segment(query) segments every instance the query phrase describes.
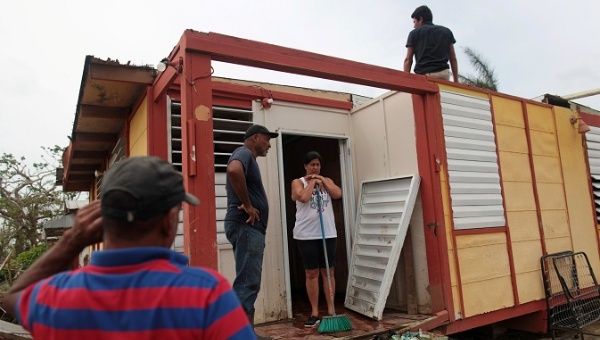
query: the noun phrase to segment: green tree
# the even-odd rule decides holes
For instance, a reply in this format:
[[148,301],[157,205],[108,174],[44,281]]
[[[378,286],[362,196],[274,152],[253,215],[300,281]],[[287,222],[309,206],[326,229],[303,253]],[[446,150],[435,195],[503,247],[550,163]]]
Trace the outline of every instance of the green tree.
[[476,75],[466,75],[459,74],[459,78],[460,82],[470,85],[485,88],[496,91],[498,90],[498,80],[491,65],[477,52],[469,47],[465,47],[464,51],[473,67],[477,73]]
[[59,145],[52,147],[42,147],[44,154],[41,161],[33,164],[28,163],[24,157],[17,158],[12,154],[3,153],[0,158],[0,254],[3,259],[10,249],[14,249],[14,254],[19,254],[43,243],[42,234],[44,222],[63,213],[64,209],[64,200],[74,198],[74,193],[65,194],[55,182],[56,168],[61,166],[61,157],[63,150]]

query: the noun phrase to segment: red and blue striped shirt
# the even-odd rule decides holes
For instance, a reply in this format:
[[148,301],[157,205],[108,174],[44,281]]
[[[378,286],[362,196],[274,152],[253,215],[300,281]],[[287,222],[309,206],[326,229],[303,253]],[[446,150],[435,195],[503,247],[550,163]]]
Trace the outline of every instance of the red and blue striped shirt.
[[226,280],[218,273],[207,269],[187,266],[188,258],[166,248],[149,247],[108,250],[93,253],[90,264],[78,270],[60,273],[28,287],[20,294],[16,314],[22,326],[29,330],[36,339],[128,339],[255,339],[255,334],[237,297]]

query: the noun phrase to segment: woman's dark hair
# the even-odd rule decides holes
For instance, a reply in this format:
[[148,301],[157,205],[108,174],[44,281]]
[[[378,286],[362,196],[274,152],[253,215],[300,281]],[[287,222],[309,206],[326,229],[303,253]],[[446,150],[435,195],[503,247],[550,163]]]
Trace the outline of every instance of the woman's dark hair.
[[314,151],[309,151],[305,156],[304,161],[304,165],[305,165],[309,164],[312,160],[317,159],[318,159],[321,164],[322,162],[322,158],[320,154],[318,152]]
[[418,7],[414,10],[414,11],[411,16],[411,18],[419,20],[419,19],[423,19],[423,22],[432,22],[432,12],[427,6],[423,5]]

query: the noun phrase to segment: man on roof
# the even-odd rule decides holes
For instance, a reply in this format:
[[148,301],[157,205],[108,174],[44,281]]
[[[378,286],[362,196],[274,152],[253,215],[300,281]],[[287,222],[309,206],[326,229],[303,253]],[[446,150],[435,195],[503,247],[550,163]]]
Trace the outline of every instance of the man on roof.
[[428,7],[423,5],[416,8],[411,17],[415,28],[409,33],[406,45],[407,49],[407,53],[404,62],[404,72],[410,72],[413,64],[413,56],[416,61],[414,69],[415,73],[446,80],[450,79],[449,67],[451,69],[453,81],[458,83],[458,68],[456,56],[454,48],[455,39],[451,30],[443,26],[432,24],[433,16],[431,11]]

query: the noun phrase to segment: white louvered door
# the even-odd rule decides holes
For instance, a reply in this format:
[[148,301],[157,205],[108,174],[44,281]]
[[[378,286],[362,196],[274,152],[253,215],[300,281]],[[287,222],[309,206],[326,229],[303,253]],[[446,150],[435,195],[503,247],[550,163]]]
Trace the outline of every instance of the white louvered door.
[[372,318],[381,320],[383,312],[397,266],[406,235],[419,188],[420,176],[409,176],[405,177],[363,182],[362,184],[353,240],[352,254],[345,300],[345,307]]
[[444,136],[446,147],[450,190],[452,205],[454,229],[468,229],[501,226],[505,225],[504,212],[499,173],[494,131],[489,101],[481,98],[441,91],[441,96]]

